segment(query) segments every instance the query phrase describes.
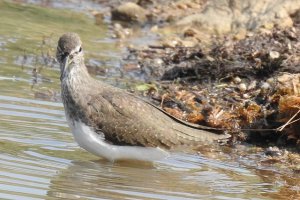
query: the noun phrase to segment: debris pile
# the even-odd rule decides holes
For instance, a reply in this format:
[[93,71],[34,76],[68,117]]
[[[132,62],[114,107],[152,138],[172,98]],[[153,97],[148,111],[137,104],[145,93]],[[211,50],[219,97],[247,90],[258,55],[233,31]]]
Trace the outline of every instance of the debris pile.
[[294,143],[300,145],[300,136],[296,129],[300,126],[299,118],[300,94],[300,28],[296,26],[284,29],[275,28],[271,31],[255,34],[250,34],[244,39],[237,41],[230,37],[221,42],[216,42],[209,48],[193,47],[195,48],[179,47],[152,46],[143,50],[131,49],[127,61],[131,63],[135,62],[140,66],[139,71],[148,82],[159,80],[157,91],[151,90],[151,96],[154,102],[161,105],[166,111],[177,117],[190,122],[226,130],[233,132],[236,139],[241,140],[250,140],[254,142],[274,142],[278,144]]

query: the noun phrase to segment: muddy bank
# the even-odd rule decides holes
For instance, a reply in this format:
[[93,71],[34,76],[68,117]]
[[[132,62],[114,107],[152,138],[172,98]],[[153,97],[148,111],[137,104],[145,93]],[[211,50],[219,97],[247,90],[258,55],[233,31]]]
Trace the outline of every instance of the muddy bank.
[[[126,61],[140,65],[140,72],[146,80],[151,81],[156,80],[156,90],[150,88],[150,96],[167,111],[182,119],[195,123],[228,130],[235,132],[234,136],[239,140],[245,140],[249,142],[268,143],[270,142],[283,145],[292,144],[299,146],[299,134],[296,130],[300,123],[296,122],[281,129],[276,129],[288,121],[299,109],[299,76],[300,69],[299,65],[300,41],[300,30],[298,25],[292,28],[284,29],[276,28],[269,32],[252,35],[238,42],[228,38],[222,43],[213,45],[210,50],[202,50],[201,47],[194,48],[178,47],[170,48],[155,46],[145,50],[131,50]],[[258,129],[262,131],[243,131],[243,129]],[[274,129],[269,131],[263,129]],[[293,120],[297,119],[296,115]]]
[[[270,1],[189,1],[167,2],[152,1],[124,2],[113,7],[111,13],[114,24],[117,20],[132,24],[160,26],[156,31],[165,29],[173,30],[173,37],[161,35],[161,41],[143,48],[130,47],[127,56],[124,60],[123,68],[124,74],[134,72],[142,79],[149,82],[157,81],[155,86],[150,84],[142,89],[148,90],[152,99],[170,113],[184,120],[230,131],[234,133],[234,140],[241,140],[264,144],[273,143],[281,145],[291,145],[299,146],[300,136],[297,132],[297,118],[299,90],[299,62],[300,42],[299,15],[300,5],[298,1]],[[209,43],[202,40],[209,37]],[[244,131],[248,129],[255,129],[255,131]],[[177,15],[171,18],[172,13]],[[179,26],[181,32],[177,31]]]
[[[226,35],[231,35],[238,39],[244,39],[249,31],[256,32],[260,30],[269,30],[277,26],[284,28],[293,26],[295,16],[299,16],[300,2],[296,0],[266,0],[268,1],[251,0],[194,0],[166,1],[154,0],[124,1],[117,2],[111,2],[111,12],[105,14],[110,16],[117,23],[121,23],[125,29],[130,28],[133,24],[148,28],[147,34],[151,33],[160,35],[165,44],[171,46],[179,45],[188,47],[197,46],[199,42],[211,44],[218,37]],[[121,34],[123,39],[127,35]]]
[[[149,84],[143,84],[137,89],[150,98],[152,102],[160,106],[173,115],[184,120],[229,132],[233,135],[233,143],[240,141],[267,146],[293,147],[299,150],[300,145],[299,122],[300,60],[300,42],[299,13],[300,5],[298,1],[276,1],[276,6],[274,1],[215,1],[184,1],[159,3],[155,1],[149,1],[146,6],[141,4],[143,15],[140,20],[137,14],[128,24],[152,25],[151,31],[160,34],[161,40],[144,48],[129,47],[128,55],[123,59],[123,70],[124,74],[134,73]],[[113,19],[123,20],[115,17],[112,11]],[[171,17],[171,11],[177,15]]]

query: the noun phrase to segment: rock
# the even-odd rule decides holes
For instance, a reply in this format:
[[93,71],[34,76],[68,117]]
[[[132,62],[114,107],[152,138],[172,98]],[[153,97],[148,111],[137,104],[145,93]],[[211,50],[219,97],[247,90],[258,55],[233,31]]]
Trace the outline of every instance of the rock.
[[178,26],[193,26],[198,28],[199,30],[211,33],[215,33],[218,34],[223,33],[227,33],[231,31],[232,17],[229,9],[225,7],[224,6],[224,10],[223,10],[223,6],[219,6],[222,7],[222,9],[217,9],[217,7],[211,7],[207,6],[208,9],[205,9],[199,14],[190,15],[180,20],[175,24]]
[[208,55],[207,54],[206,59],[211,62],[215,61],[216,60],[212,57]]
[[300,24],[300,9],[298,10],[292,15],[293,21],[295,24]]
[[184,30],[184,37],[193,37],[198,34],[198,31],[192,28],[186,28],[188,29]]
[[240,83],[238,86],[239,90],[242,92],[246,91],[247,89],[247,85],[244,83]]
[[153,61],[155,64],[160,66],[165,62],[160,58],[155,58]]
[[140,69],[140,65],[136,63],[126,63],[122,66],[124,71],[127,72],[136,70]]
[[274,79],[272,76],[270,79],[269,77],[266,81],[267,83],[272,84],[273,84],[275,80]]
[[167,22],[172,23],[176,21],[176,16],[175,16],[172,14],[168,15],[168,17],[166,19]]
[[94,12],[92,13],[94,16],[95,20],[95,24],[98,25],[102,25],[104,20],[104,14],[99,12]]
[[186,10],[188,8],[186,4],[177,4],[177,8],[184,10]]
[[275,147],[269,147],[265,150],[265,154],[268,156],[270,156],[274,157],[283,155],[283,154],[278,147],[274,146]]
[[136,4],[131,2],[127,2],[129,3],[125,3],[116,8],[111,11],[113,21],[114,20],[118,20],[128,22],[136,22],[143,23],[145,22],[147,18],[146,17],[147,11],[143,8]]
[[[180,20],[175,24],[178,26],[193,26],[202,31],[215,34],[225,34],[231,32],[244,33],[243,30],[252,31],[250,30],[255,30],[261,27],[268,28],[272,28],[275,24],[281,27],[289,27],[293,25],[293,21],[291,17],[296,11],[300,9],[300,0],[263,0],[265,1],[257,0],[234,0],[230,1],[226,0],[212,0],[207,2],[204,8],[198,13],[187,16]],[[293,18],[297,20],[297,15]]]
[[191,39],[186,39],[181,41],[183,47],[193,47],[197,46],[199,42],[195,39],[193,38],[189,38]]
[[162,41],[162,46],[168,48],[173,48],[177,46],[181,46],[182,44],[182,42],[180,38],[175,37],[173,38],[168,38]]
[[257,83],[257,82],[258,81],[254,80],[252,81],[251,81],[248,87],[248,90],[251,90],[256,89]]
[[121,24],[117,23],[116,22],[113,26],[113,33],[111,37],[114,38],[123,39],[128,38],[131,34],[132,36],[132,30],[128,28],[123,28],[123,26]]
[[250,97],[250,95],[248,94],[243,94],[242,97],[246,99],[249,99]]
[[240,31],[239,29],[235,35],[234,34],[234,39],[239,40],[244,39],[247,35],[247,31],[244,29],[240,29]]
[[276,89],[280,94],[284,94],[300,96],[300,73],[294,74],[285,73],[277,77],[278,84],[276,85]]
[[238,77],[236,77],[233,79],[234,83],[239,84],[237,83],[241,83],[241,81],[242,81],[240,77],[236,76]]
[[276,59],[280,57],[280,53],[276,51],[271,51],[270,50],[269,55],[271,59]]
[[137,4],[142,7],[146,8],[154,4],[154,1],[152,0],[138,0]]
[[150,31],[155,33],[156,32],[158,31],[158,27],[159,26],[155,25],[151,27]]
[[266,90],[271,88],[271,85],[267,82],[262,82],[261,85],[261,89],[262,89]]

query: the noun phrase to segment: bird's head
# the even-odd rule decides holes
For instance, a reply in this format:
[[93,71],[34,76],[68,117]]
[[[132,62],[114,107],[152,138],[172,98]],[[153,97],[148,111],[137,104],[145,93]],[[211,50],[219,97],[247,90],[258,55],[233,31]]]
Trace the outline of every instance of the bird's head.
[[57,59],[60,64],[60,66],[62,77],[66,72],[70,72],[72,67],[77,66],[73,64],[80,62],[79,61],[83,60],[83,55],[82,46],[81,48],[82,43],[78,34],[74,33],[66,33],[60,37],[58,43],[57,49],[56,56]]

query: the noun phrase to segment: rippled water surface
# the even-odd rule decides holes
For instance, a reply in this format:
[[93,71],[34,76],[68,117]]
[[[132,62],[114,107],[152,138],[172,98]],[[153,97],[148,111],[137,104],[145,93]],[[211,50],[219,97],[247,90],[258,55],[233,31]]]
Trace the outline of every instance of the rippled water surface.
[[[109,39],[107,26],[95,26],[93,18],[74,11],[70,11],[7,3],[0,0],[0,151],[0,199],[153,199],[277,199],[299,199],[299,180],[271,169],[265,169],[257,165],[255,160],[249,160],[224,153],[220,157],[183,154],[175,154],[163,161],[152,163],[135,162],[131,161],[113,163],[102,160],[80,149],[73,139],[65,120],[63,108],[60,101],[59,70],[57,65],[49,59],[54,55],[57,38],[66,31],[76,31],[82,36],[86,53],[86,61],[94,71],[106,69],[103,76],[99,72],[97,77],[119,77],[118,70],[119,49],[113,41]],[[104,79],[109,82],[115,78]]]

